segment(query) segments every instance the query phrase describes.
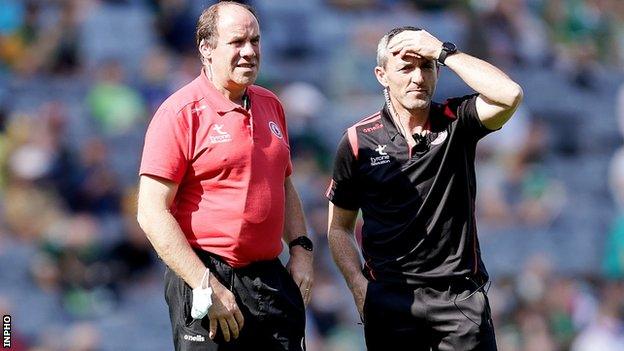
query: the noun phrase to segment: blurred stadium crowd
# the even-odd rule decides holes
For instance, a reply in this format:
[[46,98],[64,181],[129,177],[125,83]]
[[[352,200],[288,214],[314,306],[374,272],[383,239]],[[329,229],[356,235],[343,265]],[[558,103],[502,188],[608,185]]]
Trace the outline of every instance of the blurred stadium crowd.
[[[263,59],[259,84],[276,91],[285,106],[290,130],[296,185],[303,200],[311,236],[315,241],[315,286],[308,312],[308,349],[313,351],[364,350],[363,335],[351,296],[330,257],[325,236],[327,202],[323,194],[329,180],[334,147],[346,125],[380,108],[383,100],[372,72],[377,40],[392,27],[409,24],[425,28],[440,38],[456,42],[461,49],[497,64],[523,85],[526,102],[503,130],[487,137],[478,148],[478,222],[483,255],[493,280],[489,293],[501,351],[624,350],[624,153],[621,149],[624,125],[624,0],[411,0],[247,0],[257,8],[261,24]],[[211,1],[189,0],[0,0],[0,312],[13,315],[13,349],[46,351],[129,350],[169,350],[172,346],[162,287],[162,266],[135,221],[137,173],[144,131],[153,112],[169,94],[196,77],[200,68],[193,37],[198,14]],[[442,67],[437,99],[469,92],[461,81]]]

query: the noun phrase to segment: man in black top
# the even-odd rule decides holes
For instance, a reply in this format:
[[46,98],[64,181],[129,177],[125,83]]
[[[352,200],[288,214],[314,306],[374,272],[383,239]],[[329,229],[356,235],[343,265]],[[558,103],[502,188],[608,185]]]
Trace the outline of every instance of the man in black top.
[[[384,89],[386,103],[381,111],[348,128],[338,147],[332,181],[327,193],[329,200],[329,242],[333,256],[353,294],[357,308],[364,322],[368,350],[497,350],[485,288],[488,276],[480,256],[475,217],[476,182],[474,165],[476,143],[485,135],[500,128],[510,118],[522,99],[522,89],[500,70],[483,61],[461,52],[451,43],[443,43],[426,31],[413,27],[402,27],[391,30],[379,41],[375,74]],[[431,102],[441,65],[448,67],[478,93],[451,99],[442,104]],[[363,216],[362,241],[363,269],[354,238],[354,226],[359,208]]]

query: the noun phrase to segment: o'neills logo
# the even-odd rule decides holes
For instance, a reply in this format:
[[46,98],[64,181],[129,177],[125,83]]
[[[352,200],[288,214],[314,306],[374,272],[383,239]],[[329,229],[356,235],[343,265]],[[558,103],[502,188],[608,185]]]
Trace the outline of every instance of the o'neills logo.
[[362,129],[363,132],[366,133],[372,132],[379,129],[383,128],[383,124],[379,123],[376,123],[374,126]]
[[197,334],[199,335],[194,336],[185,334],[184,337],[183,335],[184,340],[196,342],[205,342],[205,340],[206,340],[204,336]]
[[221,143],[228,142],[232,141],[232,138],[230,134],[221,129],[225,126],[221,124],[216,124],[212,127],[211,131],[212,129],[213,134],[209,136],[211,143]]

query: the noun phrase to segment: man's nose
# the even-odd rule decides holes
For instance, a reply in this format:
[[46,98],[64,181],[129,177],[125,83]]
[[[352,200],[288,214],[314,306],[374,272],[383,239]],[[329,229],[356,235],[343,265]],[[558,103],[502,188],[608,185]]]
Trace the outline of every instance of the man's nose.
[[240,55],[243,57],[251,57],[256,56],[256,53],[254,45],[250,42],[246,42],[243,46],[240,51]]
[[412,76],[411,78],[413,83],[420,85],[421,85],[425,82],[425,78],[422,70],[418,68],[417,68],[412,72]]

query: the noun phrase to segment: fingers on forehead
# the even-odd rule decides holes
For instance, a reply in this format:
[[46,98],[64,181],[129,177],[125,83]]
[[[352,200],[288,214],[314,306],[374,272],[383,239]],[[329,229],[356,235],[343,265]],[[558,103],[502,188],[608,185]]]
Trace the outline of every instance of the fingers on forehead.
[[389,42],[389,46],[395,45],[401,42],[410,38],[414,37],[419,32],[411,31],[404,31],[394,36]]

